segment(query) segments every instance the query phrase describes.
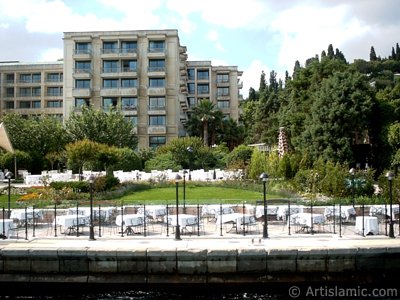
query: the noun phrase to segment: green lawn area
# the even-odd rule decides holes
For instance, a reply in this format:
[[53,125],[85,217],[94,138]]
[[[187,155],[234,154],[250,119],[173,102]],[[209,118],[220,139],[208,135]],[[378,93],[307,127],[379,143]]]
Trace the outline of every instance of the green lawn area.
[[[246,201],[250,203],[255,203],[256,200],[263,200],[263,194],[261,193],[248,190],[213,186],[204,186],[186,185],[186,204],[208,204],[231,203],[242,203]],[[131,194],[118,199],[120,201],[122,200],[125,204],[132,203],[142,203],[146,202],[146,204],[165,204],[167,201],[173,204],[176,199],[176,186],[171,187],[157,188],[141,191]],[[183,186],[179,184],[178,195],[180,201],[183,201]],[[268,198],[279,197],[275,195],[267,195]]]

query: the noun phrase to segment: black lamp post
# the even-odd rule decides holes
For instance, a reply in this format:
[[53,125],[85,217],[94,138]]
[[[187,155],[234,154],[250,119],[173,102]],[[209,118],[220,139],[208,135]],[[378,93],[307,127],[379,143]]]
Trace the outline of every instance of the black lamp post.
[[263,184],[263,197],[264,215],[264,219],[263,234],[263,238],[268,238],[268,225],[267,212],[268,208],[266,198],[266,183],[268,179],[268,175],[266,173],[262,173],[259,178],[262,180]]
[[183,178],[178,174],[177,173],[175,177],[176,193],[176,221],[175,236],[175,240],[181,240],[180,234],[179,217],[179,202],[178,193],[179,181]]
[[191,169],[191,165],[192,157],[193,149],[190,145],[189,147],[188,145],[187,150],[189,158],[189,164],[188,179],[190,182],[191,178],[191,172],[190,174]]
[[351,178],[352,182],[352,204],[354,209],[355,203],[355,185],[354,187],[355,179],[354,181],[355,177],[355,172],[357,171],[353,168],[352,167],[349,171],[350,174],[352,179]]
[[90,174],[88,179],[90,187],[90,217],[89,236],[89,240],[95,240],[94,235],[93,216],[93,191],[94,175],[92,174]]
[[386,175],[387,179],[388,177],[389,184],[389,188],[390,206],[390,215],[389,232],[389,236],[390,238],[394,238],[394,229],[392,215],[392,181],[394,177],[394,173],[392,171],[388,171]]
[[186,180],[185,180],[187,172],[186,170],[183,170],[183,212],[186,213]]
[[11,215],[10,202],[11,186],[11,178],[13,177],[13,173],[9,171],[7,171],[5,175],[5,176],[8,180],[8,217],[9,219]]

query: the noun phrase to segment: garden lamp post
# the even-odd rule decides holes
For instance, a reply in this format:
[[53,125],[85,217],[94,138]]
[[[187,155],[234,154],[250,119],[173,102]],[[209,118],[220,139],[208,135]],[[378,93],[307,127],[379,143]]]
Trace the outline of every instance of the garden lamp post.
[[176,221],[175,236],[175,240],[181,240],[180,234],[179,217],[179,202],[178,193],[179,181],[183,178],[178,174],[177,173],[175,177],[176,193]]
[[186,177],[187,171],[185,170],[183,170],[183,212],[186,213]]
[[392,171],[388,171],[386,175],[387,179],[388,177],[389,184],[389,188],[390,206],[390,215],[389,232],[389,236],[390,238],[394,238],[394,229],[392,215],[392,206],[393,202],[392,195],[392,181],[394,177],[394,173]]
[[89,235],[89,240],[95,240],[94,235],[93,216],[93,191],[94,175],[92,174],[90,174],[88,178],[88,180],[90,187],[90,223],[89,230],[90,228]]
[[351,175],[352,191],[352,203],[354,209],[355,203],[355,185],[354,187],[355,181],[355,176],[356,170],[353,168],[352,167],[349,171],[350,175]]
[[190,174],[191,168],[191,163],[193,151],[193,148],[190,146],[188,146],[186,150],[187,150],[189,158],[189,164],[188,179],[190,182],[191,178],[191,172]]
[[7,171],[5,175],[5,176],[8,180],[8,218],[10,218],[11,214],[10,204],[11,200],[10,202],[11,188],[11,178],[13,177],[13,173],[9,171]]
[[268,175],[266,173],[262,173],[259,178],[262,180],[263,184],[263,197],[264,215],[264,219],[263,234],[263,238],[268,238],[268,225],[267,212],[268,208],[266,198],[266,183],[268,179]]

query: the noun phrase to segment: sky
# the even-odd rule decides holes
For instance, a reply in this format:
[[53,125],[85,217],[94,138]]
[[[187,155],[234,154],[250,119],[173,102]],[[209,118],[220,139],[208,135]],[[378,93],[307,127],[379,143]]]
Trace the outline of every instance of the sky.
[[63,57],[63,32],[89,31],[178,29],[181,45],[186,46],[189,60],[209,60],[214,65],[237,66],[243,73],[241,80],[243,84],[242,95],[246,97],[251,86],[258,91],[261,72],[265,72],[268,80],[270,71],[276,71],[279,78],[284,78],[286,70],[292,75],[294,65],[297,59],[302,66],[308,58],[318,55],[331,44],[342,52],[350,63],[359,58],[368,60],[372,45],[378,56],[387,57],[391,54],[391,50],[400,40],[400,0],[394,0],[242,0],[11,0],[0,0],[0,61],[16,60],[23,62],[55,61]]

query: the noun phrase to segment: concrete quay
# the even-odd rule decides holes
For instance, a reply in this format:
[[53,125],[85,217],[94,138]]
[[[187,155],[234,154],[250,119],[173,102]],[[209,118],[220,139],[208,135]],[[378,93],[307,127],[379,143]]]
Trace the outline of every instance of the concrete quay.
[[88,236],[43,237],[39,238],[0,241],[0,282],[3,287],[8,283],[49,285],[63,283],[87,285],[124,284],[131,286],[174,285],[193,285],[197,286],[227,284],[256,284],[263,285],[313,282],[330,284],[340,282],[350,284],[397,283],[400,279],[400,238],[391,239],[383,235],[361,237],[355,234],[343,236],[328,234],[303,234],[285,235],[273,234],[267,239],[263,239],[261,234],[219,236],[215,235],[203,236],[189,236],[183,235],[181,240],[174,240],[174,236],[157,236],[101,237],[93,241],[88,240]]

